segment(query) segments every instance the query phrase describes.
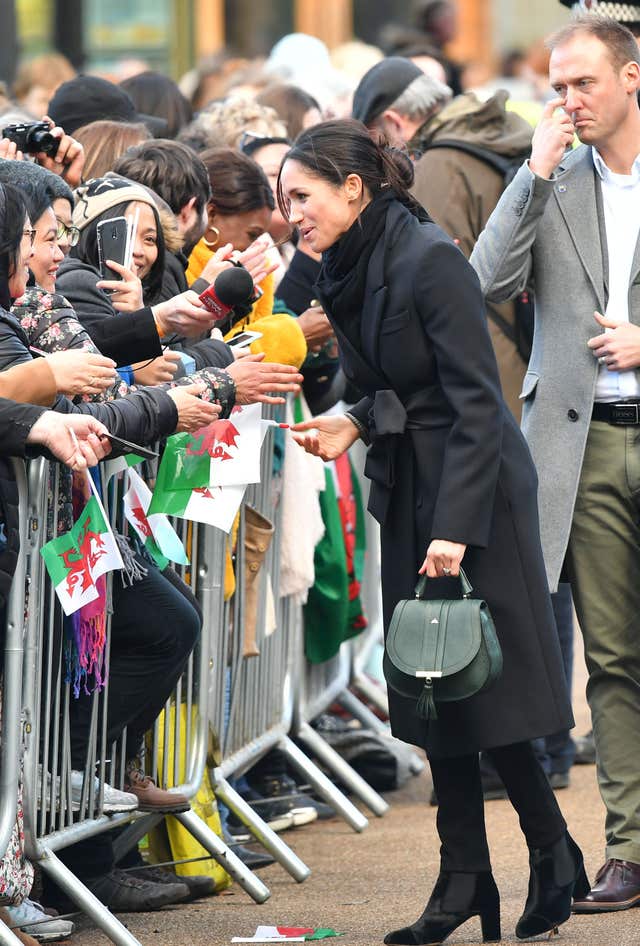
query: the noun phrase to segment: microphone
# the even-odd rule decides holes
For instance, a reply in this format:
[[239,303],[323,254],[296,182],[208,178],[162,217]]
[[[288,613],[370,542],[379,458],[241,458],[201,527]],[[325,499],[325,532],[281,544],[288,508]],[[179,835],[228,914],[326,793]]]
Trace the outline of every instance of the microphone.
[[251,303],[254,292],[254,285],[252,277],[243,266],[233,266],[222,271],[210,286],[200,294],[199,298],[217,322],[225,319],[235,306]]

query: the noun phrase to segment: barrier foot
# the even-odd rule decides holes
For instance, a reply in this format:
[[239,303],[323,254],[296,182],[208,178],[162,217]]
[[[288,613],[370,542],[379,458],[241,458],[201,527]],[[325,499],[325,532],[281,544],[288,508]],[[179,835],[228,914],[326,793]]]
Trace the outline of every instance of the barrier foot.
[[328,742],[307,723],[302,723],[298,729],[297,736],[305,742],[325,766],[335,775],[378,817],[382,817],[389,809],[388,803],[330,746]]
[[0,923],[0,943],[3,946],[22,946],[21,942],[14,933],[14,932],[1,922]]
[[389,717],[389,707],[388,698],[384,687],[374,682],[369,678],[363,674],[359,674],[351,681],[351,686],[358,690],[363,696],[386,716]]
[[[289,761],[314,788],[321,797],[357,832],[362,832],[368,825],[368,820],[364,814],[358,810],[346,796],[290,738],[285,736],[280,741],[278,746],[286,755]],[[311,729],[305,723],[301,726]]]
[[91,893],[81,882],[58,858],[51,850],[45,850],[38,864],[54,879],[56,883],[105,934],[117,946],[141,946],[140,941],[134,937],[100,900]]
[[257,815],[253,809],[233,788],[225,779],[220,779],[213,784],[216,797],[223,801],[237,816],[264,848],[269,851],[297,882],[301,883],[310,875],[311,870],[279,836]]
[[114,838],[113,843],[114,862],[117,865],[122,858],[150,831],[158,825],[164,818],[165,814],[148,814],[143,817],[139,818],[125,826],[118,835]]
[[264,903],[270,896],[270,891],[262,882],[208,826],[195,812],[191,811],[173,815],[200,843],[230,875],[256,903]]
[[[345,690],[337,698],[338,702],[355,718],[362,723],[365,728],[388,735],[391,735],[389,726],[381,720],[354,694],[350,690]],[[415,775],[421,774],[425,767],[425,763],[416,752],[412,752],[410,762],[410,766],[411,772]]]

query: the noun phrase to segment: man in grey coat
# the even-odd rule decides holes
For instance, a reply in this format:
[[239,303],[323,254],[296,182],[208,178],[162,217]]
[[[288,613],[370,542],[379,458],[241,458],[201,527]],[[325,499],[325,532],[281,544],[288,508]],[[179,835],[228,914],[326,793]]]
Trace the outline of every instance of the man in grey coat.
[[[494,211],[471,257],[488,300],[503,301],[530,286],[535,286],[536,324],[532,355],[523,386],[523,428],[538,469],[541,534],[550,587],[554,591],[565,563],[584,637],[589,676],[587,691],[596,742],[599,786],[606,808],[606,860],[588,897],[573,906],[578,913],[618,910],[640,905],[640,369],[640,112],[637,95],[640,84],[640,53],[632,33],[611,19],[583,16],[551,37],[550,81],[558,97],[548,105],[533,138],[531,159],[521,168]],[[576,132],[583,145],[567,153]]]

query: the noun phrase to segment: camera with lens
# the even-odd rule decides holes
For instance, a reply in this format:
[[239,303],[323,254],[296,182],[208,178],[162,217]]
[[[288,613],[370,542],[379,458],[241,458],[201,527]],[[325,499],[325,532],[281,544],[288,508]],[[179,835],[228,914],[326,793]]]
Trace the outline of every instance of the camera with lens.
[[53,158],[58,150],[60,139],[51,134],[49,124],[45,121],[11,124],[3,129],[2,136],[16,143],[17,149],[26,154],[36,154],[41,152]]

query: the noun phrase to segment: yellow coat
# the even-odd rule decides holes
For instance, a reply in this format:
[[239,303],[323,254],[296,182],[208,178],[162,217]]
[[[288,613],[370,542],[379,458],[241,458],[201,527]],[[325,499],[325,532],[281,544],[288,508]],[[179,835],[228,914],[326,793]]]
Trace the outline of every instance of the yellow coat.
[[[307,356],[307,347],[305,337],[296,319],[285,313],[273,313],[275,295],[274,276],[270,274],[260,284],[262,295],[253,306],[251,312],[245,319],[241,319],[225,336],[225,341],[249,327],[253,330],[262,332],[262,338],[253,342],[250,348],[252,354],[264,352],[266,361],[290,365],[299,368]],[[197,279],[214,252],[201,239],[192,252],[186,274],[189,286]]]

